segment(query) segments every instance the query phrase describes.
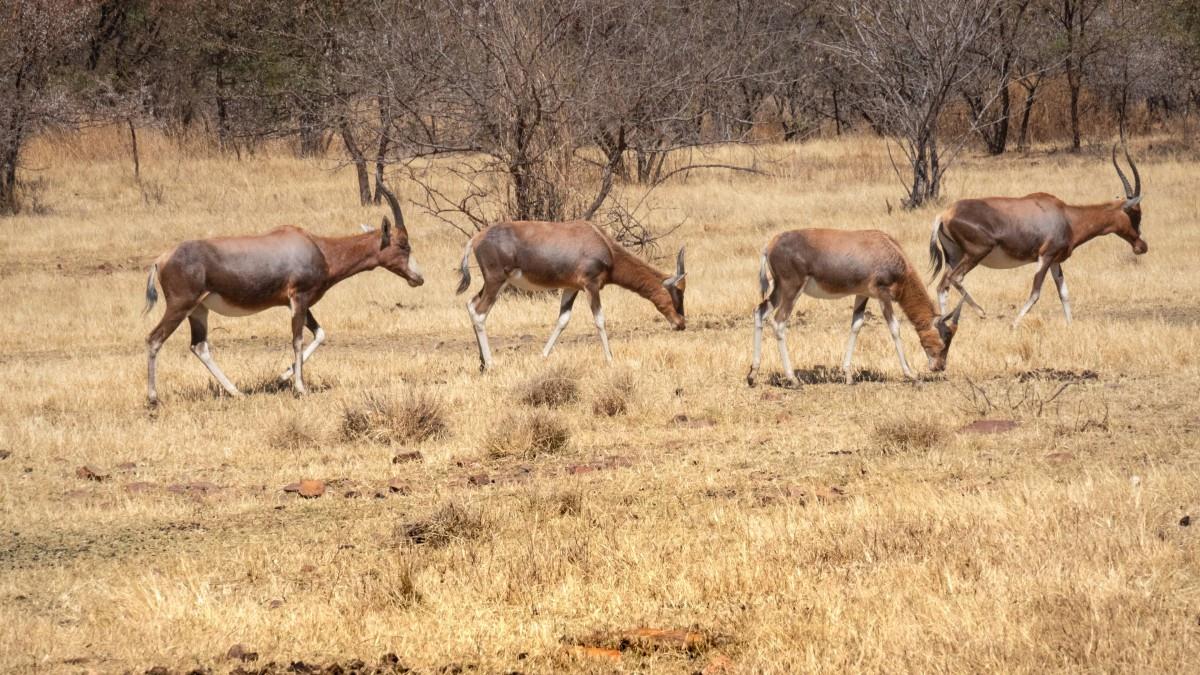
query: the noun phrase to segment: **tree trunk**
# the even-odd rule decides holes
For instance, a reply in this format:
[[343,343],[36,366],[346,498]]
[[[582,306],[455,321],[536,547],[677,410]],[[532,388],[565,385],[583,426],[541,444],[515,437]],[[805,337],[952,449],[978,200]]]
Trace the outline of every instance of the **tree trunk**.
[[387,153],[390,143],[390,134],[392,119],[390,111],[384,100],[381,96],[379,102],[380,124],[380,137],[375,160],[375,181],[376,187],[373,200],[375,205],[380,205],[382,198],[382,188],[384,181],[384,173]]
[[130,117],[127,121],[131,142],[131,147],[135,176],[135,180],[140,180],[140,165],[136,129],[132,119]]
[[17,153],[11,148],[7,148],[0,160],[0,215],[9,215],[16,214],[19,210],[16,193],[16,181]]
[[352,130],[348,122],[343,120],[340,125],[340,131],[346,150],[356,169],[357,179],[361,205],[365,206],[371,204],[372,196],[366,159],[354,138]]
[[1018,142],[1018,150],[1024,153],[1028,148],[1028,139],[1029,125],[1032,109],[1036,101],[1036,92],[1040,82],[1035,82],[1031,85],[1022,83],[1026,90],[1026,94],[1023,103]]
[[1068,74],[1070,118],[1072,137],[1072,143],[1071,147],[1072,151],[1078,151],[1081,147],[1081,133],[1080,126],[1079,109],[1081,89],[1081,79],[1080,75],[1074,67],[1068,64]]

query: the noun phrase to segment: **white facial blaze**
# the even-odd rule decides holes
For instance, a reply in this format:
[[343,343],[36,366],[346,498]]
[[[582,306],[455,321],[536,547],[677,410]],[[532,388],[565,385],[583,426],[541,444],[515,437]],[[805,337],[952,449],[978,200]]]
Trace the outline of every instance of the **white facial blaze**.
[[411,273],[423,277],[423,273],[420,266],[417,261],[414,255],[410,254],[408,260],[408,267]]

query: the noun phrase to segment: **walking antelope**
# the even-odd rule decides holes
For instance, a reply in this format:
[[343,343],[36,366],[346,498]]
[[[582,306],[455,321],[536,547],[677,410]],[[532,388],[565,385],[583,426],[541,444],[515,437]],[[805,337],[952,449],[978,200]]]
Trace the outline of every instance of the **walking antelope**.
[[[319,237],[297,227],[287,226],[259,235],[186,241],[160,256],[152,266],[147,280],[145,313],[157,302],[156,279],[165,296],[166,308],[162,318],[148,336],[148,396],[150,404],[157,404],[156,379],[156,357],[163,343],[186,317],[191,328],[191,349],[228,394],[240,397],[240,393],[212,360],[207,339],[207,322],[209,310],[227,316],[248,316],[276,306],[290,307],[294,362],[279,378],[283,383],[292,377],[296,393],[305,393],[301,368],[326,336],[310,309],[332,286],[360,272],[382,267],[406,279],[411,287],[425,283],[413,256],[400,207],[393,193],[383,188],[396,222],[394,229],[385,216],[380,230],[336,238]],[[313,341],[302,351],[304,327],[313,332]]]
[[[760,289],[765,298],[755,311],[753,358],[747,381],[752,387],[761,362],[763,321],[772,308],[776,311],[773,325],[786,377],[793,386],[799,385],[789,357],[786,339],[787,323],[797,296],[801,293],[820,299],[836,299],[852,295],[855,299],[849,338],[842,366],[847,384],[852,382],[851,362],[857,335],[863,323],[868,298],[875,298],[879,303],[893,339],[902,370],[908,378],[914,377],[905,357],[899,333],[899,322],[893,311],[893,301],[897,302],[916,330],[932,371],[940,371],[945,368],[949,347],[956,332],[961,311],[961,303],[948,315],[938,316],[919,276],[896,241],[885,233],[877,230],[855,231],[805,229],[780,233],[768,243],[762,255],[760,269]],[[775,282],[769,293],[768,268]]]
[[678,251],[675,275],[663,274],[635,256],[591,223],[585,221],[563,222],[519,221],[494,224],[474,236],[466,246],[460,268],[461,279],[455,293],[462,294],[471,284],[469,261],[473,251],[485,284],[466,305],[478,342],[482,372],[493,365],[484,323],[502,288],[509,284],[527,291],[562,289],[559,318],[543,350],[543,357],[549,356],[559,336],[569,322],[574,301],[581,290],[587,293],[606,360],[612,362],[600,297],[600,290],[610,283],[627,289],[649,300],[678,331],[685,328],[684,306],[685,274],[683,247]]
[[1125,196],[1097,205],[1073,206],[1047,193],[1035,193],[1019,198],[968,199],[957,201],[933,220],[929,251],[934,277],[941,269],[944,261],[947,269],[937,288],[939,307],[944,311],[949,288],[952,284],[967,302],[984,315],[984,311],[962,285],[963,277],[978,265],[998,269],[1013,268],[1034,262],[1038,263],[1030,296],[1013,321],[1014,328],[1038,300],[1047,270],[1054,278],[1067,323],[1072,320],[1068,292],[1061,266],[1078,246],[1100,235],[1115,234],[1128,242],[1137,256],[1146,253],[1149,247],[1141,236],[1141,181],[1138,169],[1126,150],[1125,156],[1135,178],[1132,188],[1117,162],[1115,145],[1112,154],[1113,165],[1124,187]]

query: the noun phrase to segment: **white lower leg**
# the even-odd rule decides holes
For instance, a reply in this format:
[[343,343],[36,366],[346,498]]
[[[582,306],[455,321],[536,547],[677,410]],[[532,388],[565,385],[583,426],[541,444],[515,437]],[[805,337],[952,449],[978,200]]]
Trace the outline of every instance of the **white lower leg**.
[[900,337],[900,329],[899,320],[893,315],[889,321],[889,328],[902,369],[906,377],[911,378],[915,378],[906,359]]
[[938,291],[937,297],[939,310],[939,314],[945,314],[947,303],[948,301],[949,289],[945,288]]
[[606,360],[609,364],[613,362],[613,357],[611,352],[605,327],[605,321],[602,309],[597,309],[594,314],[595,324],[599,334],[600,339]]
[[[306,362],[310,358],[320,344],[322,344],[325,338],[325,333],[322,328],[318,328],[314,334],[314,339],[304,350],[301,361]],[[288,369],[282,373],[279,379],[286,382],[292,377],[294,370],[294,365],[288,367]]]
[[1070,323],[1072,319],[1069,297],[1067,286],[1065,279],[1060,268],[1056,265],[1051,271],[1054,279],[1063,308],[1066,323]]
[[306,393],[302,372],[304,351],[303,348],[303,341],[302,337],[298,337],[293,341],[294,355],[294,364],[293,369],[294,373],[293,380],[293,385],[296,393],[301,394]]
[[212,358],[207,341],[192,346],[191,350],[201,361],[227,393],[233,396],[241,396],[240,392],[224,374],[220,369]]
[[147,391],[148,399],[151,404],[157,403],[156,382],[156,360],[157,354],[161,347],[161,343],[156,343],[148,345],[148,387]]
[[552,350],[559,336],[567,325],[571,317],[571,310],[568,309],[560,315],[556,325],[549,338],[547,343],[544,348],[543,353],[543,357],[548,357]]
[[799,385],[799,381],[795,374],[789,355],[786,337],[787,331],[787,323],[783,321],[776,321],[772,323],[776,335],[779,351],[786,378],[794,385]]
[[851,369],[852,357],[856,343],[857,336],[865,320],[865,316],[861,313],[855,315],[852,321],[850,334],[842,365],[842,369],[847,384],[852,383],[853,377]]
[[487,314],[477,314],[474,307],[474,298],[467,303],[468,312],[472,321],[473,327],[475,332],[480,353],[481,367],[484,370],[490,369],[493,363],[489,348],[485,325]]
[[748,377],[748,382],[752,385],[761,363],[763,330],[764,316],[771,311],[770,305],[764,304],[755,309],[754,315],[753,351],[751,368]]

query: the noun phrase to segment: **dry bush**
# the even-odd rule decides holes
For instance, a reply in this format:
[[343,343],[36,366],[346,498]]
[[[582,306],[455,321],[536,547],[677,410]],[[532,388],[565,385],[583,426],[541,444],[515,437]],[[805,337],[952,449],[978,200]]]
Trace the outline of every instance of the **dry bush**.
[[874,446],[884,454],[893,454],[918,450],[928,450],[944,442],[949,436],[949,432],[945,426],[939,422],[925,418],[898,418],[879,423],[874,428],[871,435]]
[[623,414],[627,412],[635,390],[635,380],[628,372],[622,372],[613,375],[597,387],[593,400],[593,413],[598,416],[606,416],[611,417]]
[[388,397],[372,393],[365,394],[357,405],[347,405],[343,410],[341,427],[342,435],[347,441],[365,440],[385,444],[404,442],[417,443],[444,436],[448,431],[445,407],[441,400],[427,393],[411,393],[399,403]]
[[473,540],[481,536],[487,527],[479,510],[452,501],[445,504],[424,518],[401,524],[396,531],[397,537],[408,543],[416,545],[427,545],[437,548],[443,547],[453,542]]
[[272,447],[283,450],[298,451],[319,445],[322,441],[322,434],[317,424],[312,420],[298,414],[294,414],[283,419],[271,433],[269,441]]
[[520,389],[520,399],[528,405],[555,408],[572,403],[579,398],[578,373],[564,366],[557,366],[539,373],[523,384]]
[[515,457],[531,459],[540,455],[557,453],[563,450],[570,440],[570,431],[556,416],[544,411],[536,411],[526,414],[513,414],[501,423],[495,426],[485,441],[486,452],[492,458]]

